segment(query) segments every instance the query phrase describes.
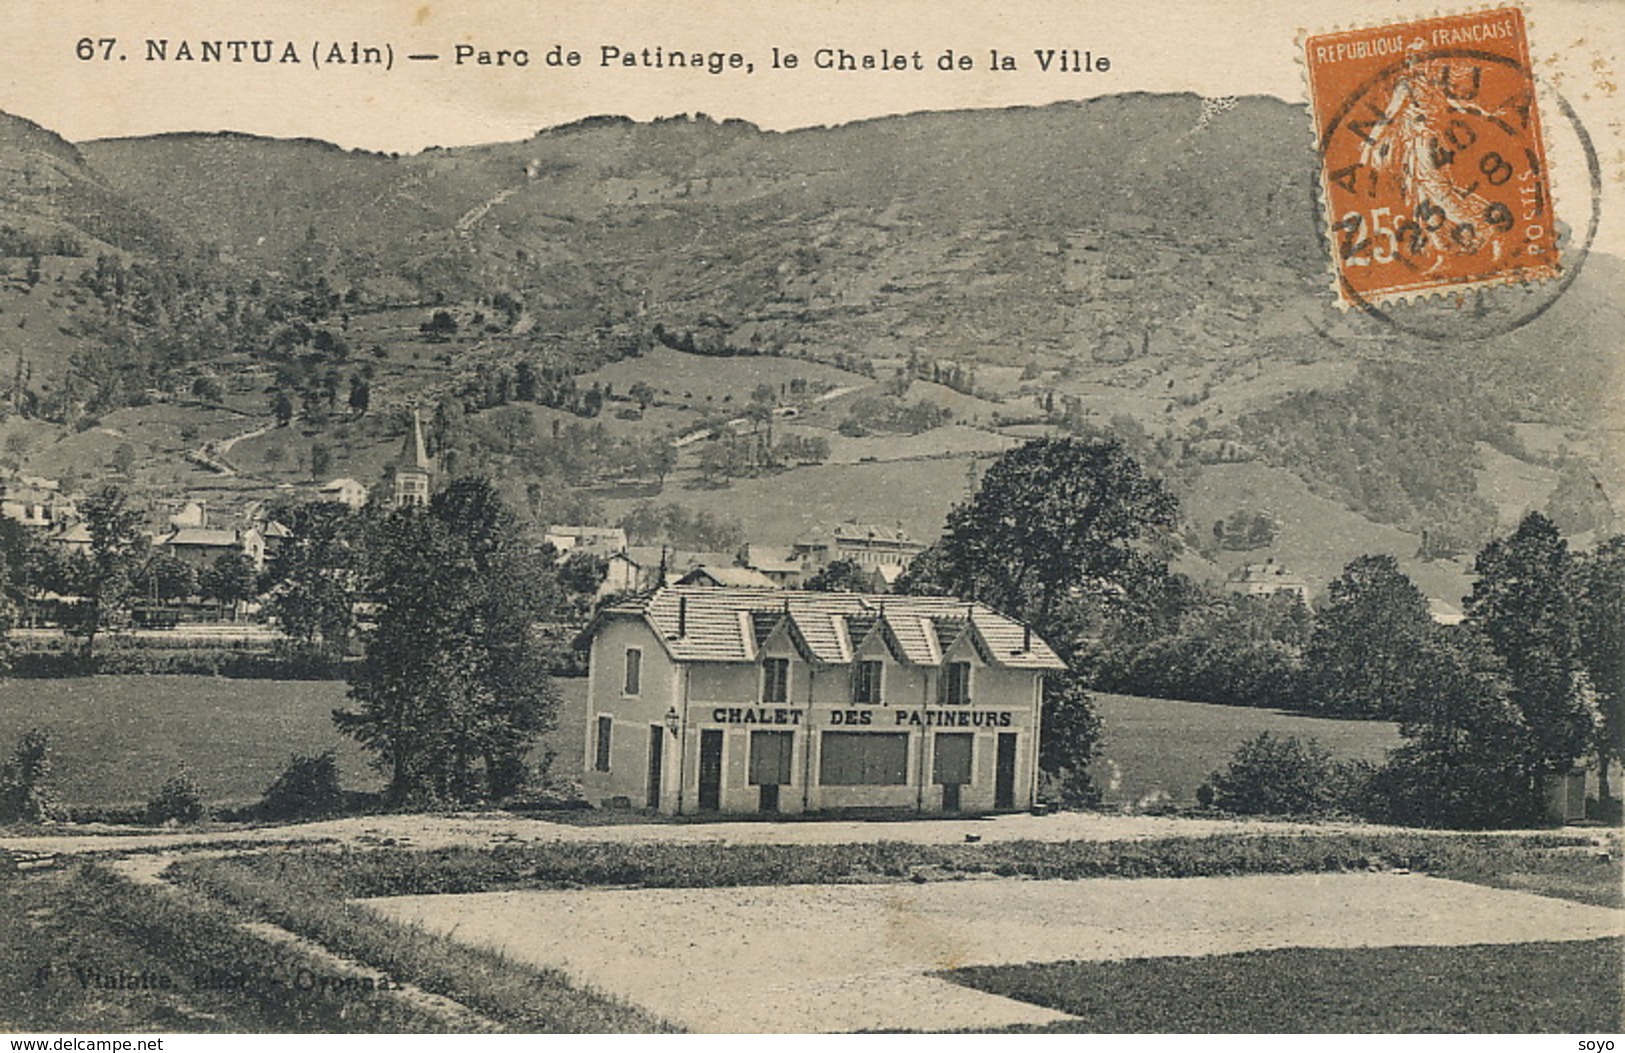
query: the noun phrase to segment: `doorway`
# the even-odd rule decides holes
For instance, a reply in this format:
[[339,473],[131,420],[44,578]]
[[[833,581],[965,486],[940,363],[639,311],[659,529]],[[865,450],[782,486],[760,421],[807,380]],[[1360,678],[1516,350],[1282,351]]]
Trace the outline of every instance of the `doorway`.
[[667,733],[663,725],[650,725],[646,804],[648,808],[658,810],[661,802],[664,737]]
[[961,807],[961,787],[971,782],[973,734],[965,733],[938,733],[935,739],[933,770],[933,781],[943,787],[942,807],[944,811],[957,812]]
[[702,811],[720,811],[720,796],[722,773],[723,731],[715,729],[706,729],[701,732],[699,767],[698,807]]
[[1013,809],[1015,805],[1016,762],[1017,756],[1017,733],[1002,732],[998,734],[995,781],[995,795],[994,808],[999,809]]

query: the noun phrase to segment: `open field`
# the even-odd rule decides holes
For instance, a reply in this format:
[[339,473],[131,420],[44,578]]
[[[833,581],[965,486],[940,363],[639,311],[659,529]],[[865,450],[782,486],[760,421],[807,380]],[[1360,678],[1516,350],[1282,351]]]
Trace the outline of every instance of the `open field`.
[[[244,680],[179,676],[106,676],[55,680],[0,681],[0,744],[9,745],[26,727],[43,726],[51,730],[56,771],[65,804],[77,807],[113,807],[140,804],[185,760],[215,805],[240,805],[255,801],[292,754],[337,750],[346,787],[368,791],[380,785],[361,751],[332,728],[330,710],[346,703],[341,682]],[[1263,730],[1316,738],[1340,757],[1377,760],[1399,740],[1391,723],[1327,720],[1269,711],[1100,694],[1096,699],[1106,725],[1106,746],[1095,770],[1107,805],[1194,801],[1195,788],[1243,741]],[[556,729],[545,737],[533,759],[553,751],[552,776],[566,781],[579,775],[584,727],[585,681],[578,678],[557,681],[564,699]]]
[[1104,747],[1092,770],[1106,805],[1152,804],[1165,799],[1175,804],[1194,805],[1196,788],[1215,770],[1225,766],[1238,745],[1264,731],[1315,739],[1340,759],[1381,761],[1386,751],[1401,744],[1396,726],[1390,722],[1317,718],[1279,711],[1097,693],[1093,696],[1104,727]]
[[[255,801],[292,754],[336,750],[347,789],[374,790],[380,784],[355,743],[336,733],[330,718],[331,709],[345,705],[345,684],[333,681],[284,681],[153,675],[0,680],[0,749],[7,749],[28,727],[41,726],[51,731],[56,774],[65,804],[81,807],[142,804],[184,759],[214,805],[240,805]],[[1393,725],[1382,722],[1325,720],[1271,711],[1102,694],[1095,698],[1105,723],[1106,747],[1095,771],[1108,805],[1129,805],[1154,799],[1193,804],[1195,788],[1245,740],[1263,731],[1316,738],[1340,757],[1377,760],[1399,740]],[[585,679],[563,677],[556,682],[563,697],[556,728],[541,740],[533,760],[552,750],[551,774],[562,781],[580,776],[585,728]]]

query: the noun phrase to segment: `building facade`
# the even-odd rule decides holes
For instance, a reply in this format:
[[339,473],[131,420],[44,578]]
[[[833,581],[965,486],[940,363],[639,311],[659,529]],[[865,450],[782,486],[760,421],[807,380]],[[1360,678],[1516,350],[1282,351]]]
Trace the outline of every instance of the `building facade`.
[[677,585],[600,611],[585,633],[590,649],[583,788],[596,805],[641,807],[669,814],[766,813],[867,809],[929,813],[980,813],[1029,808],[1036,796],[1043,675],[1065,667],[1048,645],[1029,630],[983,606],[945,597],[908,597]]

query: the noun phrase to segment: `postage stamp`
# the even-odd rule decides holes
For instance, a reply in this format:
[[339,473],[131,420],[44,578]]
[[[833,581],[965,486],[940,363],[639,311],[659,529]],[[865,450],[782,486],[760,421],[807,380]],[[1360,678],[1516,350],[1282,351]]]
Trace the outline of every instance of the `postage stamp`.
[[1341,305],[1354,307],[1502,283],[1540,281],[1558,274],[1558,248],[1550,177],[1522,11],[1509,7],[1306,37],[1305,56],[1317,139],[1326,232]]

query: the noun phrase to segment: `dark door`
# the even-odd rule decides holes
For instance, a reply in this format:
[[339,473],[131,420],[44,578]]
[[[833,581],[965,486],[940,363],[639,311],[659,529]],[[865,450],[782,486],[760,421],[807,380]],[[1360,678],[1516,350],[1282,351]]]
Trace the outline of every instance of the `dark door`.
[[996,809],[1011,809],[1015,807],[1015,784],[1017,749],[1017,734],[1001,732],[997,739],[997,753],[995,783],[995,800],[994,805]]
[[723,734],[722,730],[708,729],[701,732],[699,767],[699,809],[703,811],[716,811],[720,809],[720,793],[722,778],[722,762]]
[[964,733],[939,733],[935,740],[933,771],[934,775],[933,781],[943,787],[943,810],[948,811],[958,811],[960,807],[960,787],[971,782],[973,735]]
[[667,732],[662,725],[651,725],[649,741],[647,806],[652,809],[659,809],[661,795],[664,737]]
[[753,731],[750,736],[749,783],[759,785],[759,811],[773,813],[779,811],[780,787],[790,782],[793,736],[792,732],[766,731]]

